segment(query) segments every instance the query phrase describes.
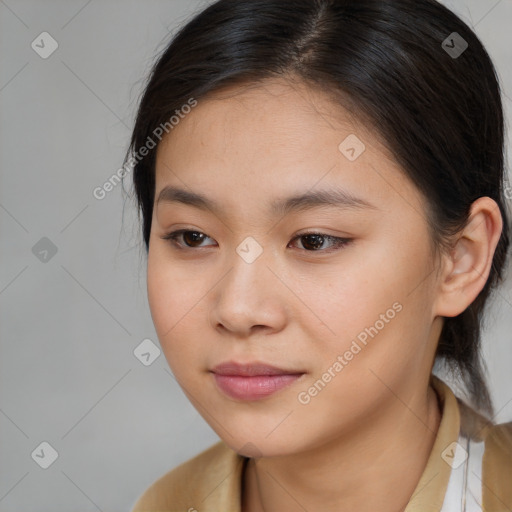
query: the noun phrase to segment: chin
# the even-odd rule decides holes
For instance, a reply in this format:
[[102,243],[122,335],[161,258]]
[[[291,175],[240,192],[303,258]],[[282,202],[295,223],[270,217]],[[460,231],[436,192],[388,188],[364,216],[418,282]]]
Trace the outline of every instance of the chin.
[[244,438],[239,435],[232,437],[226,435],[226,432],[223,433],[222,441],[241,456],[258,459],[264,457],[274,457],[290,455],[302,449],[302,446],[291,443],[289,438],[286,440],[278,436],[271,440],[264,435],[259,438],[251,434]]

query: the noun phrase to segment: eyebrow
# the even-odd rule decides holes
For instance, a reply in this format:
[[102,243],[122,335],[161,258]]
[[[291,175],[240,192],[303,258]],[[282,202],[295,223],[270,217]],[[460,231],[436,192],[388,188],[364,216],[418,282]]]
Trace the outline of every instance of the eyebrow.
[[[293,212],[305,211],[314,208],[329,206],[345,209],[370,209],[379,210],[379,208],[365,200],[357,197],[344,190],[338,189],[329,189],[325,190],[310,191],[283,199],[273,201],[270,205],[270,209],[272,214],[285,216]],[[160,191],[157,201],[157,205],[162,202],[177,202],[198,208],[204,210],[209,210],[215,213],[220,213],[221,209],[217,202],[201,194],[173,186],[166,186]]]

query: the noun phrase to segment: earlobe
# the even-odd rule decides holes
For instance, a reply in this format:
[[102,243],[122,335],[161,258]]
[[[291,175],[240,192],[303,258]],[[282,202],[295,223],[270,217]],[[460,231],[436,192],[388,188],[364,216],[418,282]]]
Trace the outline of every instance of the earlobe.
[[444,271],[441,275],[436,306],[435,315],[450,317],[456,316],[463,312],[476,298],[485,285],[491,269],[494,253],[500,237],[503,223],[497,202],[488,197],[482,197],[473,202],[467,226],[457,236],[457,240],[449,255],[445,255],[443,261]]

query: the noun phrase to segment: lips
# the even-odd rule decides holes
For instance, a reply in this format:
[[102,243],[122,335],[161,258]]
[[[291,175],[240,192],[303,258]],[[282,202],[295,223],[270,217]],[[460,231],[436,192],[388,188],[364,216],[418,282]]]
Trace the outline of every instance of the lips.
[[227,362],[214,367],[212,371],[215,381],[219,389],[225,394],[231,398],[239,400],[257,400],[265,398],[288,386],[300,378],[305,372],[301,371],[284,369],[270,365],[258,363],[250,364],[242,364],[234,362]]

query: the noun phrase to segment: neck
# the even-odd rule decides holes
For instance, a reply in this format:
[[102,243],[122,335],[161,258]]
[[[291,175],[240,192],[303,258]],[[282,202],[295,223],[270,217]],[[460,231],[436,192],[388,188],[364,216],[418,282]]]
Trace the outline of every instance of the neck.
[[435,391],[428,385],[428,393],[419,393],[406,405],[395,396],[379,411],[354,431],[329,441],[309,451],[279,457],[252,459],[248,462],[244,477],[243,512],[265,512],[282,509],[291,512],[303,512],[307,510],[321,510],[325,512],[344,510],[395,512],[405,509],[426,466],[439,426],[441,416]]

